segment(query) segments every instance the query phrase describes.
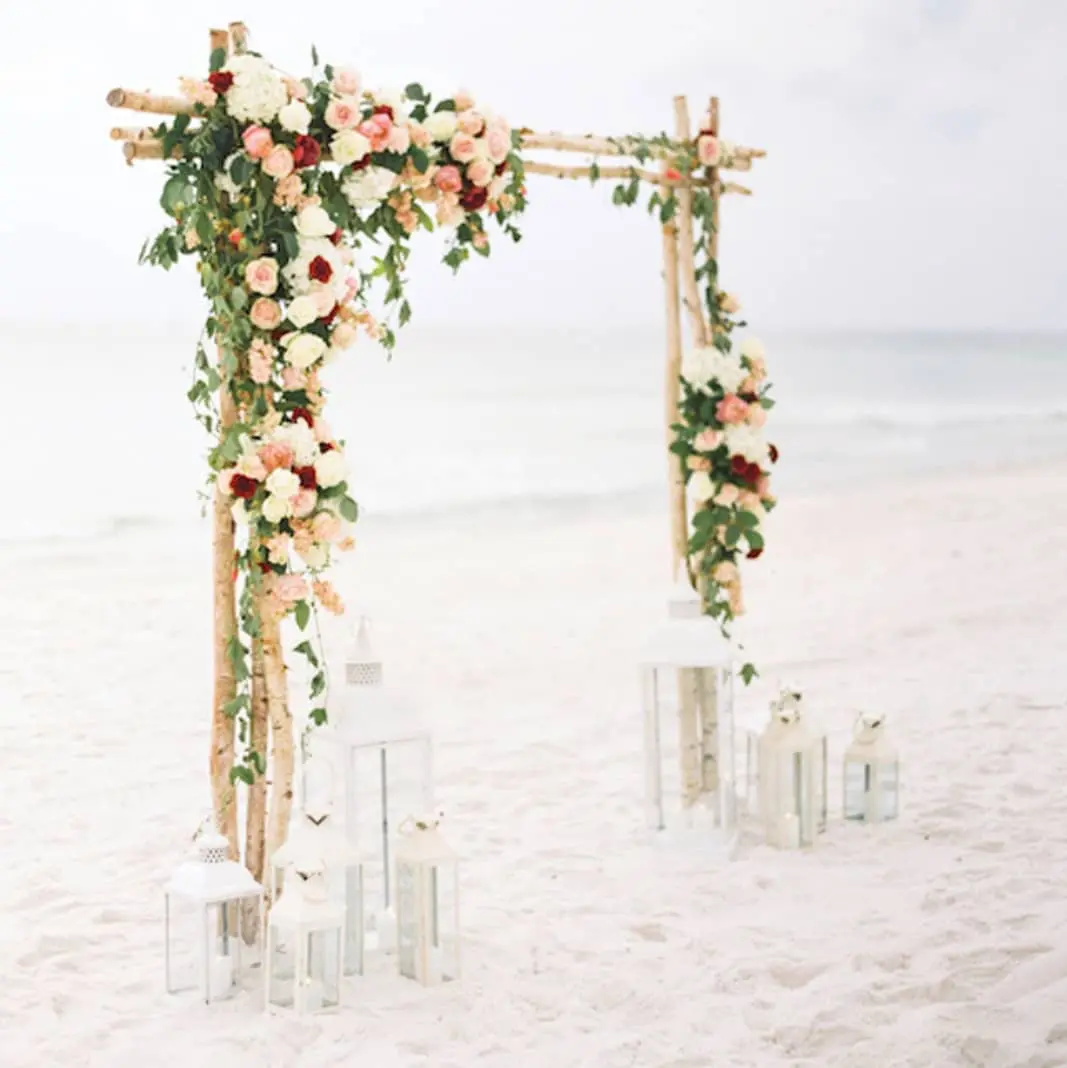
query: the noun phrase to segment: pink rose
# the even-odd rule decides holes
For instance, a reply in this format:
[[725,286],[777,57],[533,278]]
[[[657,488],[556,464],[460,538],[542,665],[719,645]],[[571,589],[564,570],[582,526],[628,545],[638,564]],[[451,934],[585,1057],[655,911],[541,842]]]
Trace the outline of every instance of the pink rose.
[[454,160],[460,163],[467,163],[473,160],[476,154],[476,146],[474,138],[470,135],[461,131],[457,131],[452,138],[449,151]]
[[307,597],[308,593],[308,586],[303,576],[292,574],[286,574],[277,577],[273,592],[284,603],[290,605]]
[[252,159],[264,160],[274,147],[270,131],[265,126],[253,125],[246,128],[242,134],[242,138],[246,152]]
[[254,326],[262,330],[272,330],[278,326],[282,320],[282,313],[278,303],[267,297],[260,297],[253,304],[250,310],[250,318]]
[[464,110],[457,115],[457,125],[459,131],[473,136],[477,136],[481,134],[485,128],[485,120],[480,114],[472,110]]
[[282,80],[290,99],[295,100],[304,100],[306,96],[306,87],[297,79],[287,75],[283,75]]
[[463,186],[462,177],[458,168],[451,165],[440,167],[434,177],[435,186],[441,191],[447,193],[459,193]]
[[262,169],[267,175],[277,180],[286,178],[292,174],[294,167],[294,162],[292,154],[289,148],[283,145],[275,145],[262,161]]
[[467,178],[476,186],[483,188],[487,187],[493,177],[494,171],[493,165],[488,159],[476,159],[468,165],[466,172]]
[[268,442],[258,448],[257,455],[268,473],[280,468],[290,468],[295,457],[292,448],[285,444],[278,442]]
[[749,408],[748,404],[735,394],[726,394],[716,407],[716,418],[724,424],[739,424],[745,421]]
[[291,173],[278,181],[274,192],[273,201],[275,205],[291,208],[296,208],[303,198],[304,187],[301,177],[295,173]]
[[329,315],[333,308],[336,302],[332,289],[326,287],[314,289],[310,295],[314,301],[319,318],[323,318]]
[[332,86],[335,92],[343,96],[354,96],[358,94],[360,89],[360,81],[358,73],[350,68],[342,68],[335,71]]
[[508,132],[498,127],[489,129],[485,139],[490,161],[498,165],[506,160],[511,150],[511,142]]
[[736,297],[728,293],[724,292],[719,294],[718,301],[720,308],[727,314],[734,314],[740,310],[740,304]]
[[276,291],[278,283],[278,264],[272,257],[263,257],[252,261],[246,266],[245,275],[245,280],[248,287],[252,292],[266,296],[270,296]]
[[344,322],[340,322],[335,326],[331,336],[331,342],[334,348],[345,349],[351,346],[357,338],[357,331],[351,324]]
[[465,111],[474,108],[474,98],[466,91],[461,89],[457,91],[453,99],[458,112]]
[[359,124],[358,131],[370,142],[371,152],[381,152],[386,148],[392,128],[392,123],[387,114],[379,113]]
[[416,122],[410,122],[408,128],[409,134],[411,142],[417,147],[426,148],[432,143],[432,138],[430,132],[423,126]]
[[406,126],[400,125],[394,125],[391,129],[387,143],[387,147],[389,151],[400,154],[406,153],[410,147],[411,143],[411,136]]
[[474,233],[472,239],[472,243],[476,249],[483,250],[487,249],[489,246],[489,239],[487,234],[483,231],[479,230]]
[[358,102],[352,98],[343,96],[330,101],[325,112],[325,123],[335,130],[355,128],[360,123],[361,115]]
[[719,505],[725,507],[730,507],[737,502],[741,492],[736,484],[730,483],[724,483],[718,490],[714,497],[714,502]]
[[704,134],[698,138],[697,146],[699,162],[705,167],[715,167],[719,162],[721,154],[718,140],[710,134]]
[[306,384],[306,375],[304,371],[291,365],[286,365],[283,371],[282,378],[283,388],[287,391],[294,392],[303,389]]
[[316,540],[326,542],[333,542],[340,536],[342,529],[342,524],[337,515],[332,512],[324,511],[315,516],[312,522],[312,532]]
[[713,451],[721,446],[723,440],[723,436],[721,432],[710,428],[699,433],[694,440],[694,447],[699,451],[709,452]]
[[272,370],[272,361],[269,355],[262,349],[252,349],[249,354],[249,367],[251,379],[257,384],[264,385],[270,381]]
[[746,421],[749,425],[757,428],[761,428],[765,425],[767,417],[765,409],[759,404],[751,404],[747,413]]
[[317,501],[317,494],[314,489],[302,488],[292,499],[293,515],[297,518],[303,518],[309,516],[314,511]]

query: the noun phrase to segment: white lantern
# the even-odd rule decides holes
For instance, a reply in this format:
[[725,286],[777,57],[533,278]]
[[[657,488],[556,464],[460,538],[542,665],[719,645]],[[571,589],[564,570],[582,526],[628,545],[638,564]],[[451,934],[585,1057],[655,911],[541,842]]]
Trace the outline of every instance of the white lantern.
[[405,822],[396,851],[397,955],[399,974],[427,986],[458,979],[460,972],[460,936],[458,858],[442,835],[436,822],[409,822]]
[[734,750],[734,675],[729,648],[717,623],[703,614],[700,600],[684,580],[669,602],[669,619],[650,636],[642,657],[646,779],[646,814],[649,827],[660,830],[674,824],[716,830],[728,851],[735,844],[737,829],[736,764]]
[[[196,858],[180,865],[165,887],[165,976],[167,993],[177,993],[187,989],[197,989],[206,1003],[231,996],[242,974],[242,939],[237,927],[241,905],[258,907],[262,897],[262,889],[245,867],[228,859],[228,840],[211,830],[198,836]],[[186,927],[184,940],[179,936],[182,925]]]
[[271,856],[271,901],[277,901],[284,886],[285,873],[294,866],[310,870],[323,869],[332,900],[342,903],[344,910],[344,971],[346,975],[362,974],[364,965],[363,867],[359,853],[350,843],[341,829],[333,822],[332,807],[325,803],[310,802],[302,811],[293,813],[286,842]]
[[298,863],[287,869],[285,893],[272,906],[268,919],[265,981],[267,1011],[275,1013],[290,1012],[300,1015],[328,1012],[340,1007],[344,948],[344,907],[331,899],[322,865]]
[[772,704],[772,718],[759,740],[759,789],[760,807],[767,842],[780,848],[800,848],[814,845],[816,837],[826,826],[827,741],[825,735],[813,729],[801,708],[801,694],[788,691]]
[[853,740],[845,751],[843,774],[844,791],[843,810],[845,819],[869,822],[879,822],[897,818],[899,813],[899,758],[887,735],[885,718],[860,716],[856,723]]
[[372,648],[365,618],[360,623],[354,647],[345,664],[345,686],[330,714],[330,726],[314,732],[309,743],[316,758],[321,755],[333,763],[344,786],[344,820],[347,839],[363,853],[366,901],[374,900],[376,907],[367,909],[368,941],[388,953],[395,949],[396,929],[395,897],[391,881],[398,826],[406,813],[434,809],[432,740],[416,707],[386,687],[382,663]]

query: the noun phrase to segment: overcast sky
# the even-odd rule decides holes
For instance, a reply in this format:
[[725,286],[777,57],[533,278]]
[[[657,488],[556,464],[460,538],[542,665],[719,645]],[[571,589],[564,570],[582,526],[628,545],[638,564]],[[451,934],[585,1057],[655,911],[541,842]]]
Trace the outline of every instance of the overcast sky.
[[[1067,151],[1067,3],[1045,0],[546,0],[523,4],[482,0],[391,0],[385,3],[298,4],[259,0],[241,7],[196,0],[175,5],[148,0],[38,0],[0,10],[0,126],[5,132],[5,166],[0,169],[0,318],[129,319],[158,317],[186,324],[203,318],[194,281],[135,266],[141,240],[159,227],[160,164],[125,167],[109,126],[134,120],[103,105],[113,86],[175,92],[177,77],[206,69],[208,27],[243,17],[252,30],[252,45],[286,70],[305,73],[312,42],[331,63],[357,65],[368,84],[401,85],[415,79],[442,93],[461,86],[517,125],[593,133],[658,132],[671,124],[671,96],[686,92],[696,114],[712,92],[721,97],[724,137],[769,150],[745,180],[757,195],[726,201],[721,254],[722,278],[740,296],[752,320],[774,327],[1066,327]],[[661,314],[658,229],[641,211],[611,208],[609,189],[532,177],[523,244],[500,243],[492,261],[471,265],[455,280],[430,249],[416,261],[415,310],[422,322],[656,323]]]

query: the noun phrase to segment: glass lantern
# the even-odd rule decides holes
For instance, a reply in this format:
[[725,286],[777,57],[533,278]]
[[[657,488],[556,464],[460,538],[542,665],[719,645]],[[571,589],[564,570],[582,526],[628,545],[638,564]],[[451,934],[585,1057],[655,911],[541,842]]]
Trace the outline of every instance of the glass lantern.
[[181,865],[166,885],[164,892],[165,916],[165,976],[167,992],[172,994],[196,988],[206,1004],[231,996],[243,974],[242,941],[237,922],[241,904],[250,903],[258,909],[263,890],[244,866],[228,859],[228,840],[211,830],[198,836],[196,858]]
[[895,819],[899,816],[899,758],[887,735],[885,717],[867,717],[861,715],[857,720],[852,741],[845,751],[843,773],[844,792],[843,811],[845,820],[878,822]]
[[458,858],[442,835],[436,822],[416,822],[405,821],[396,852],[397,959],[400,975],[426,985],[435,985],[460,978],[460,936]]
[[813,729],[802,712],[800,693],[786,691],[772,705],[772,718],[759,740],[759,804],[767,842],[783,849],[811,847],[826,825],[827,744],[826,736]]
[[329,804],[309,802],[302,811],[293,813],[286,842],[271,857],[271,901],[284,897],[284,880],[289,869],[295,866],[323,870],[331,899],[344,904],[344,971],[346,975],[362,974],[364,966],[363,868],[360,856],[339,827],[334,824]]
[[732,849],[737,837],[736,766],[734,748],[734,675],[729,648],[716,622],[703,614],[700,600],[685,581],[669,601],[669,619],[650,636],[642,657],[645,752],[646,816],[649,827],[659,831],[674,825],[718,831],[724,845]]
[[344,787],[344,826],[350,843],[361,850],[364,866],[367,944],[390,953],[395,950],[396,930],[395,892],[392,883],[393,865],[400,821],[411,811],[432,811],[434,804],[432,740],[416,708],[385,685],[383,667],[371,644],[366,618],[360,622],[354,648],[345,662],[345,683],[336,706],[330,710],[330,726],[311,735],[311,752],[332,762]]
[[271,908],[268,919],[265,981],[267,1011],[274,1013],[314,1014],[334,1011],[340,1007],[344,950],[344,907],[331,898],[324,869],[320,864],[298,862],[287,869],[285,893]]

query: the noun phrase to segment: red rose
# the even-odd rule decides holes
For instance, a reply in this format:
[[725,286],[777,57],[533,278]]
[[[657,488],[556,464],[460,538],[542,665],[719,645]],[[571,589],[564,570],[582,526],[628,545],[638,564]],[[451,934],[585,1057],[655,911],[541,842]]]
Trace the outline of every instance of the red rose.
[[298,475],[301,487],[305,489],[317,489],[317,484],[316,471],[314,466],[310,466],[299,467],[294,469],[294,473]]
[[506,171],[509,163],[505,160],[496,166],[494,173],[498,176],[502,175]]
[[327,260],[321,256],[317,256],[309,263],[308,275],[311,280],[323,283],[328,283],[332,277],[333,269]]
[[210,85],[217,93],[222,94],[226,93],[232,86],[234,80],[234,76],[230,71],[220,70],[209,73],[208,80]]
[[254,496],[259,484],[258,481],[249,477],[238,473],[232,475],[230,482],[230,492],[236,497],[248,500]]
[[295,407],[289,413],[291,422],[296,422],[302,420],[307,424],[309,428],[313,428],[314,422],[312,415],[306,408],[300,407]]
[[394,111],[392,107],[387,105],[379,105],[374,108],[373,113],[374,115],[383,114],[387,115],[390,121],[391,122],[395,121]]
[[273,572],[273,566],[267,561],[259,561],[258,565],[262,573],[269,573]]
[[288,328],[279,325],[271,334],[271,337],[274,342],[279,342],[286,334],[290,332]]
[[340,304],[335,303],[329,314],[321,320],[327,325],[332,324],[340,309]]
[[757,549],[750,549],[745,556],[749,559],[755,559],[759,558],[762,554],[764,550],[761,548]]
[[759,398],[758,394],[749,392],[751,393],[744,393],[740,394],[740,398],[748,404],[753,404],[758,402]]
[[753,485],[758,481],[762,474],[761,470],[758,464],[748,464],[744,477],[747,482]]
[[354,172],[358,172],[370,166],[372,157],[369,153],[362,159],[351,164],[351,170]]
[[321,442],[319,445],[320,453],[326,453],[334,450],[335,446],[331,443],[327,442]]
[[295,168],[299,169],[316,165],[321,160],[321,147],[313,137],[306,135],[297,135],[292,153]]
[[330,240],[333,245],[339,246],[343,238],[343,231],[338,227],[330,236]]
[[481,209],[486,203],[488,196],[487,188],[473,187],[461,195],[460,202],[461,206],[467,211],[476,211]]
[[731,470],[736,476],[743,476],[747,473],[748,465],[748,461],[742,456],[736,455],[730,458]]
[[779,456],[779,451],[774,444],[769,444],[769,456],[772,463],[777,463]]

